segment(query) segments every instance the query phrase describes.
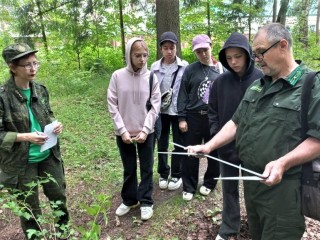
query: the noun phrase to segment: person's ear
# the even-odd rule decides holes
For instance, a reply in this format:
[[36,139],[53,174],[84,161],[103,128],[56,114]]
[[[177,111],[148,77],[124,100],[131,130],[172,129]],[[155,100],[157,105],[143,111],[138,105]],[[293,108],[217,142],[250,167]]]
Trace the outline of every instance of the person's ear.
[[284,50],[289,49],[289,44],[287,40],[283,39],[279,41],[281,42],[279,43],[281,50],[283,49]]
[[16,71],[16,66],[14,64],[10,63],[9,62],[8,66],[11,72],[15,73]]

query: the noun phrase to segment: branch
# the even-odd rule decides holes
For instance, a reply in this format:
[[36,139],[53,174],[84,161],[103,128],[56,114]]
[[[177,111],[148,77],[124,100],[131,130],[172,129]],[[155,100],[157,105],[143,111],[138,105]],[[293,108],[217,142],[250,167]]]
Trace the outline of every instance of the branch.
[[60,4],[60,5],[50,8],[38,13],[39,14],[34,15],[37,17],[38,17],[43,14],[48,12],[52,12],[51,11],[59,8],[63,6],[73,2],[73,0],[72,0],[65,2]]

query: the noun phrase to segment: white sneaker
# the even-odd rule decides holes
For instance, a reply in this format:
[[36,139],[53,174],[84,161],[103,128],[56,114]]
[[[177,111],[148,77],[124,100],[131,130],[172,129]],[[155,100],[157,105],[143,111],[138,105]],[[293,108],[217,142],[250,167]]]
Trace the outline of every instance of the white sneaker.
[[205,196],[207,196],[211,191],[212,190],[204,186],[201,186],[199,191],[200,191],[201,194]]
[[193,194],[192,193],[184,192],[183,193],[183,200],[188,201],[192,200],[193,196]]
[[128,213],[131,209],[132,208],[134,208],[138,206],[140,204],[138,203],[135,205],[130,206],[126,206],[126,205],[122,203],[117,209],[116,211],[116,215],[118,216],[122,216]]
[[160,178],[159,181],[159,185],[160,189],[167,189],[168,187],[168,179],[162,178]]
[[171,180],[169,182],[168,186],[168,190],[175,190],[179,188],[180,188],[180,187],[182,183],[182,179],[180,178],[171,178]]
[[153,204],[152,206],[148,206],[142,207],[140,208],[141,212],[141,220],[147,220],[151,218],[153,214]]
[[216,240],[226,240],[223,238],[218,234],[215,239]]

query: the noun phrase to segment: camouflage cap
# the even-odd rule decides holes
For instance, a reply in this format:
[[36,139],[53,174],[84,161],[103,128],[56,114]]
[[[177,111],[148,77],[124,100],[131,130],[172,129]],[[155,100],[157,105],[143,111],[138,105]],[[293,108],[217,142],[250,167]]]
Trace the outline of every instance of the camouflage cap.
[[13,61],[29,54],[38,52],[38,50],[33,50],[30,46],[25,43],[16,43],[11,45],[10,45],[5,48],[2,53],[2,55],[7,64]]

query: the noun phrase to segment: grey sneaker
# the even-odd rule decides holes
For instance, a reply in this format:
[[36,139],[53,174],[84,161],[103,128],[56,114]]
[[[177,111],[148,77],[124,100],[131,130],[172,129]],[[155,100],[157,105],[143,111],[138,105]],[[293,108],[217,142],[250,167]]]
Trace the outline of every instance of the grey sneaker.
[[168,179],[164,178],[160,178],[159,181],[159,185],[160,189],[167,189],[168,187]]
[[177,190],[179,187],[180,189],[180,187],[182,183],[182,179],[180,178],[171,178],[171,180],[169,182],[168,186],[168,190]]
[[145,206],[140,208],[141,212],[141,220],[147,220],[151,218],[153,214],[153,205],[151,206]]

